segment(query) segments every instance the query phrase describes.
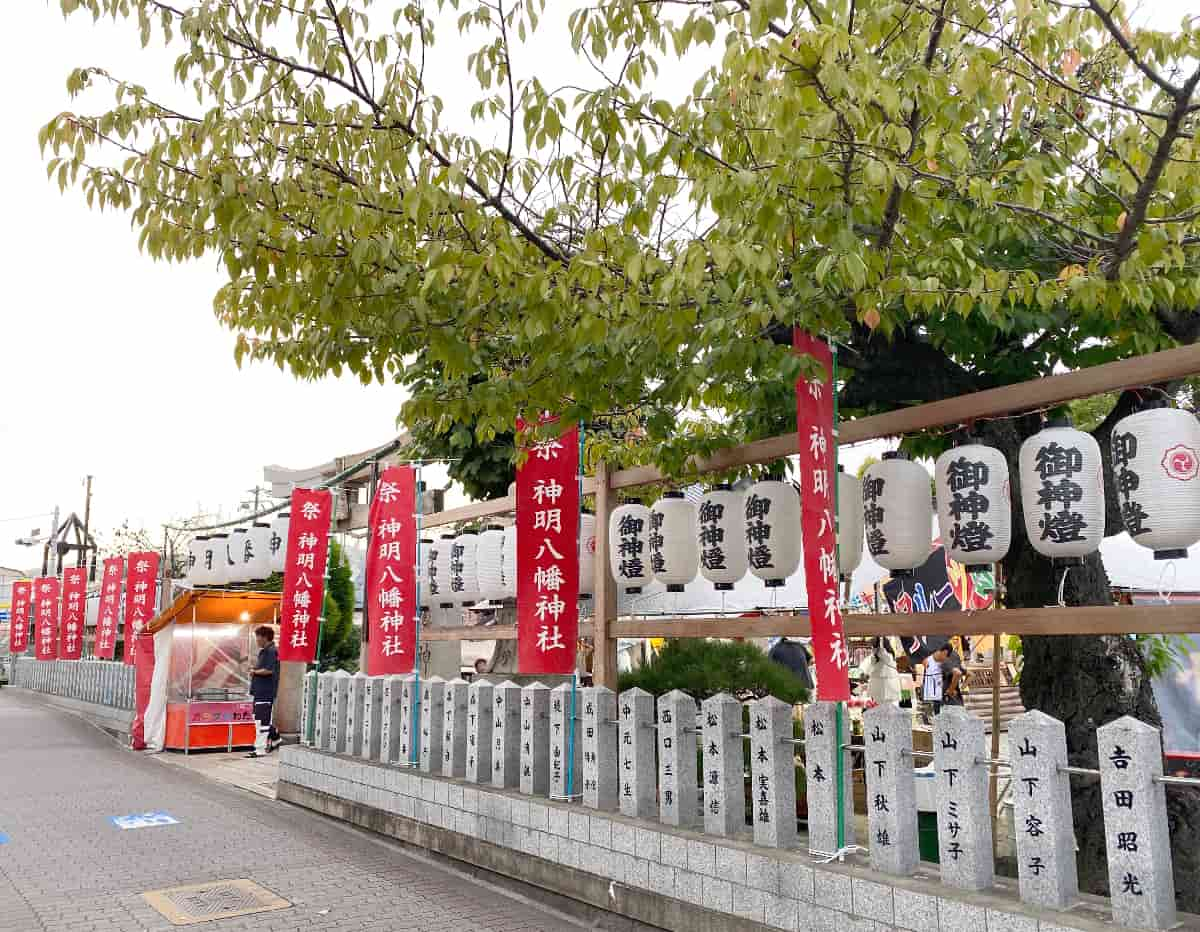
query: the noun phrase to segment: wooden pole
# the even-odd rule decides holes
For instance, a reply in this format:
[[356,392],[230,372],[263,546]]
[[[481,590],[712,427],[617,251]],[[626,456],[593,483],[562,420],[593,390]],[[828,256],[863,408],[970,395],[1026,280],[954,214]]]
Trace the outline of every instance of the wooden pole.
[[[996,631],[993,635],[992,683],[993,688],[991,718],[992,731],[991,738],[991,757],[993,761],[998,760],[1000,753],[1000,720],[1001,642],[1002,634]],[[994,859],[998,850],[998,835],[997,831],[998,813],[998,779],[995,763],[989,765],[990,776],[990,796],[992,825],[993,855]],[[998,563],[994,567],[994,581],[993,610],[999,611],[1002,607],[1003,581],[1003,565]]]
[[601,459],[596,465],[595,490],[596,543],[594,573],[595,612],[593,622],[594,651],[593,660],[593,681],[596,686],[605,686],[615,691],[617,687],[617,640],[612,636],[611,623],[617,618],[617,594],[615,581],[610,570],[609,526],[613,509],[613,498],[609,480],[610,475],[607,463]]

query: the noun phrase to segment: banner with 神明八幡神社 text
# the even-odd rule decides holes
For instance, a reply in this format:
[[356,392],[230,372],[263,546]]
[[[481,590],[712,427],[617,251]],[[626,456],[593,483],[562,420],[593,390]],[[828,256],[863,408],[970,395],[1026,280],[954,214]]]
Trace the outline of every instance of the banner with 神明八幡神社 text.
[[366,565],[366,596],[364,604],[368,629],[368,675],[407,674],[414,670],[418,616],[417,586],[416,473],[412,466],[390,466],[381,473],[370,507],[369,519],[370,541]]

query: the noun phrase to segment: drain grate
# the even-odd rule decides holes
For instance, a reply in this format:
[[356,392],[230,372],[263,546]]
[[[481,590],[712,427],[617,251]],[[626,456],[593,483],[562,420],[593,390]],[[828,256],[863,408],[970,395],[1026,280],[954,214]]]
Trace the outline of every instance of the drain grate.
[[222,919],[288,908],[292,904],[247,878],[177,887],[143,893],[143,897],[149,905],[175,925],[191,925]]

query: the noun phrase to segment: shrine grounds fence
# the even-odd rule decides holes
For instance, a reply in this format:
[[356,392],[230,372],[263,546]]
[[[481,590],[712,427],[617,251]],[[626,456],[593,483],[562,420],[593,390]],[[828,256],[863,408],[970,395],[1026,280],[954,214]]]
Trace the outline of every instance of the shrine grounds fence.
[[89,660],[71,661],[39,661],[31,657],[13,657],[10,662],[10,685],[74,700],[122,710],[133,710],[135,702],[134,666],[112,661]]
[[[793,707],[770,696],[745,704],[723,693],[698,704],[679,690],[656,698],[637,688],[618,695],[604,686],[580,689],[575,717],[571,715],[571,687],[407,676],[371,677],[341,672],[307,676],[303,704],[314,709],[315,731],[283,760],[281,795],[317,807],[315,793],[383,812],[714,910],[786,929],[841,928],[807,923],[806,911],[831,908],[815,902],[814,869],[835,860],[870,867],[878,903],[855,897],[844,912],[892,927],[939,928],[901,921],[901,890],[914,874],[935,872],[942,886],[963,895],[1005,896],[995,875],[989,781],[996,767],[1011,770],[1016,838],[1017,883],[1008,900],[1019,911],[1056,918],[1055,930],[1096,918],[1129,928],[1168,929],[1177,923],[1165,793],[1199,791],[1200,781],[1164,776],[1160,730],[1127,717],[1097,729],[1100,765],[1096,770],[1068,766],[1064,724],[1038,711],[1027,712],[1010,723],[1010,758],[990,756],[983,721],[959,707],[946,707],[933,720],[933,753],[914,752],[911,711],[888,706],[865,711],[862,744],[838,743],[836,734],[851,735],[845,707],[819,701],[803,707],[803,738],[795,738]],[[1112,895],[1107,902],[1078,893],[1070,779],[1099,779]],[[915,768],[932,757],[940,866],[920,862]],[[851,799],[851,759],[866,772],[867,835],[858,838],[851,805],[838,835],[838,755],[845,761],[842,800]],[[797,830],[796,768],[803,768],[807,802],[807,835]],[[639,849],[642,826],[656,833],[651,857]],[[1026,928],[1016,921],[988,919],[987,929]],[[745,869],[754,862],[767,874]]]

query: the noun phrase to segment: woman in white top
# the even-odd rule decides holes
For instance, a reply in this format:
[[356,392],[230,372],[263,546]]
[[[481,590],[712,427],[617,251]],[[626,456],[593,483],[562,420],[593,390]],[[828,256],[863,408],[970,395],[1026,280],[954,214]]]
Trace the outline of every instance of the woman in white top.
[[876,637],[873,652],[862,662],[861,671],[868,677],[867,694],[878,705],[892,704],[898,706],[901,696],[901,685],[894,654],[888,639]]

